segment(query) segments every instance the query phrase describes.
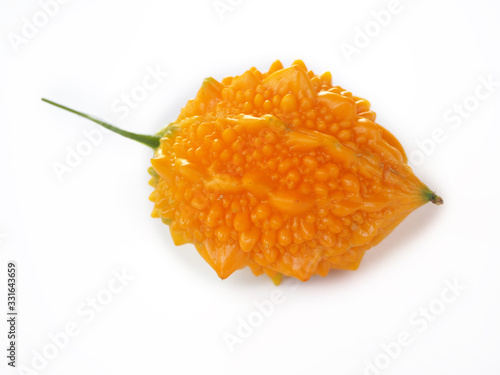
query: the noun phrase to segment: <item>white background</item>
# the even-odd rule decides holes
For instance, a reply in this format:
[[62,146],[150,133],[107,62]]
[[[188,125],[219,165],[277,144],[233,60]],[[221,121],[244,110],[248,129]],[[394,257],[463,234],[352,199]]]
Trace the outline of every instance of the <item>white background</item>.
[[[500,6],[493,1],[402,1],[387,25],[375,30],[373,13],[388,8],[388,1],[295,1],[233,0],[221,18],[210,1],[108,0],[68,1],[44,20],[38,1],[13,2],[0,0],[0,181],[0,312],[5,323],[7,260],[15,260],[18,268],[18,363],[30,374],[300,374],[500,374],[500,320],[498,214],[500,208],[498,171],[500,86],[493,87],[487,98],[472,99],[482,77],[500,83]],[[411,215],[381,244],[367,253],[358,271],[334,271],[327,278],[315,277],[293,289],[284,284],[280,301],[231,352],[224,339],[226,333],[235,334],[242,321],[261,316],[254,303],[270,299],[276,288],[267,277],[255,277],[245,268],[222,282],[191,245],[174,247],[166,226],[151,217],[147,168],[152,154],[148,148],[109,133],[60,180],[52,168],[85,141],[84,133],[98,126],[40,101],[42,96],[108,119],[118,125],[135,132],[152,133],[175,119],[184,104],[195,95],[204,78],[237,75],[254,65],[264,72],[276,58],[286,66],[299,57],[316,72],[332,71],[333,82],[370,101],[379,122],[396,135],[415,162],[423,141],[429,154],[411,165],[418,176],[445,199],[444,206],[426,205]],[[112,110],[113,102],[140,86],[149,68],[169,73],[126,117]],[[124,271],[134,278],[89,322],[87,299],[99,294],[103,299],[114,272]],[[347,59],[341,48],[343,42],[353,45],[357,32],[373,26],[369,43]],[[50,340],[73,321],[79,332],[55,352]],[[0,374],[19,373],[6,366],[7,324],[0,324]],[[465,101],[475,108],[453,123],[443,117]],[[34,18],[40,28],[18,45],[12,42]],[[389,344],[405,331],[411,343],[399,351]],[[466,288],[450,295],[447,283],[457,282]],[[438,128],[441,143],[425,143]],[[396,354],[389,358],[382,347],[388,344]],[[41,363],[39,353],[45,352],[51,359]],[[430,317],[420,316],[431,305]]]

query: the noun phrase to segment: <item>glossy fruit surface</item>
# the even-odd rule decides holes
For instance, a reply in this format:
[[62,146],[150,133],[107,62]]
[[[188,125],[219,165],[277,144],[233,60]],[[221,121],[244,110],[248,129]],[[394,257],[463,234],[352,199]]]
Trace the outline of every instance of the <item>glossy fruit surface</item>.
[[176,121],[162,131],[160,143],[152,160],[151,184],[155,189],[149,199],[155,203],[153,215],[168,223],[175,245],[192,243],[207,262],[222,279],[239,269],[248,265],[256,276],[266,272],[277,284],[283,274],[305,281],[315,274],[325,276],[332,269],[356,270],[366,250],[379,243],[412,211],[430,201],[439,205],[443,201],[418,179],[407,164],[407,158],[401,145],[391,133],[376,123],[369,102],[331,83],[331,73],[316,75],[299,60],[286,69],[277,60],[265,74],[253,68],[239,76],[226,78],[219,82],[212,78],[206,79],[196,97],[187,104]]
[[366,250],[379,243],[411,212],[429,201],[439,205],[444,201],[418,179],[407,164],[407,157],[400,143],[389,131],[377,124],[369,102],[331,83],[332,78],[329,72],[318,76],[308,69],[300,59],[286,69],[277,60],[265,74],[253,68],[236,77],[227,77],[220,82],[207,77],[195,98],[189,101],[176,120],[155,135],[141,135],[122,130],[94,117],[45,99],[46,102],[91,120],[117,133],[147,145],[154,150],[150,183],[155,189],[149,199],[155,203],[152,215],[169,225],[174,244],[192,243],[208,264],[223,278],[248,265],[256,276],[266,272],[277,285],[284,274],[305,281],[315,274],[325,276],[332,269],[356,270]]

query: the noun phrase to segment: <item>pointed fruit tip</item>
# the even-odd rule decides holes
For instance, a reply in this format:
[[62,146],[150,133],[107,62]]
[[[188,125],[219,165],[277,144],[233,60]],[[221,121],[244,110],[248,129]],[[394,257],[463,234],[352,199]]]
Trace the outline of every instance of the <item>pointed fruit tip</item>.
[[444,202],[442,198],[433,193],[430,200],[433,204],[438,205],[442,205]]

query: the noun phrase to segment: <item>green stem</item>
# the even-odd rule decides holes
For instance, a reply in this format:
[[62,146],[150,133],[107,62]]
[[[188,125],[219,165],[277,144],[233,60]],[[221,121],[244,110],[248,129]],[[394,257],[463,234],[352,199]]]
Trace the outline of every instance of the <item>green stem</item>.
[[433,204],[440,205],[444,203],[443,199],[439,196],[426,187],[424,188],[423,194],[426,200],[427,200],[433,203]]
[[88,119],[110,130],[127,138],[134,140],[152,148],[155,149],[159,147],[161,137],[154,135],[146,135],[138,134],[123,130],[116,127],[100,120],[90,115],[71,109],[67,107],[44,98],[42,98],[42,102],[43,101],[55,106],[73,113],[80,116]]

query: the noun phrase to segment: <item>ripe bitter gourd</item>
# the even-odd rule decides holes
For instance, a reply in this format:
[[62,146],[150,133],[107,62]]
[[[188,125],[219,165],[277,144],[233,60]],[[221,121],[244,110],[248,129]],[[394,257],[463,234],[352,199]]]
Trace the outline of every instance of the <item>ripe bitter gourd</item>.
[[416,177],[407,163],[407,157],[400,143],[389,131],[377,124],[369,102],[333,84],[330,72],[316,76],[300,59],[285,69],[278,60],[263,74],[254,67],[239,76],[225,78],[220,82],[207,77],[195,98],[189,101],[176,120],[157,134],[150,136],[129,133],[82,113],[44,99],[50,103],[92,120],[123,135],[154,148],[154,156],[151,161],[153,215],[168,224],[175,245],[192,243],[206,262],[224,279],[246,265],[257,275],[266,273],[278,284],[283,274],[305,281],[315,274],[325,276],[332,269],[357,270],[365,251],[379,243],[412,211],[430,201],[438,205],[444,202]]

